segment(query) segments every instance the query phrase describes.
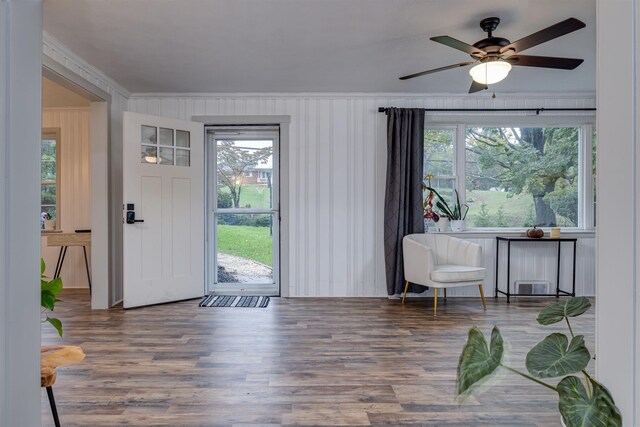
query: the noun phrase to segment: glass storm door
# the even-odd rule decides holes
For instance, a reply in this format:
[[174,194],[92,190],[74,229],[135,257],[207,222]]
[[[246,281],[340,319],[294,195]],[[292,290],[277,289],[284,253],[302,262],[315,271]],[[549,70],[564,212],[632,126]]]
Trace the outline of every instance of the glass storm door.
[[279,208],[278,153],[279,131],[277,127],[226,128],[208,127],[206,131],[208,165],[208,240],[207,244],[208,270],[208,290],[212,293],[244,295],[279,295]]

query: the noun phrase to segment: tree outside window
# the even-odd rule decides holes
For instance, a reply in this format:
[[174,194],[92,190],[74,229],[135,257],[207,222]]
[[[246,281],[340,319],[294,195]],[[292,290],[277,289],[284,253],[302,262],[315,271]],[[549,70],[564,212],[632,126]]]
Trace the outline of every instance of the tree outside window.
[[[59,214],[59,178],[58,174],[59,168],[59,164],[58,160],[60,135],[59,129],[43,129],[41,144],[41,214],[45,213],[49,215],[52,220],[56,220],[58,224],[60,223]],[[43,225],[43,215],[41,215],[41,228]]]
[[467,218],[471,227],[529,227],[534,225],[572,227],[578,226],[578,166],[580,131],[578,127],[530,128],[469,127],[466,131],[466,199],[471,208]]
[[[591,196],[591,187],[580,189],[581,173],[595,177],[595,132],[591,133],[591,126],[584,127],[589,135],[582,135],[583,126],[529,127],[466,126],[425,128],[424,173],[433,175],[432,184],[447,201],[453,202],[453,189],[463,190],[460,196],[470,207],[466,220],[469,227],[476,228],[530,227],[536,225],[547,227],[576,227],[585,225],[585,219],[579,218],[581,201],[586,196]],[[593,144],[593,165],[588,165],[581,171],[580,163],[582,143],[588,149],[590,139]],[[463,170],[456,170],[456,164],[464,166]],[[464,140],[456,141],[456,136]]]

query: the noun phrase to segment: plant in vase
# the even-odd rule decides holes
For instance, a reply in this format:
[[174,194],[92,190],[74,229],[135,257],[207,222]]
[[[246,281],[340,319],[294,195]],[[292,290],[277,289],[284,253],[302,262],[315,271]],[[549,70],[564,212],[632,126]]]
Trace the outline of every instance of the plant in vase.
[[48,312],[53,311],[55,307],[55,303],[62,301],[57,298],[57,294],[62,290],[63,286],[62,280],[59,278],[55,278],[50,280],[44,275],[46,267],[44,260],[41,259],[40,267],[41,269],[41,309],[42,323],[48,322],[57,330],[59,335],[62,336],[62,323],[59,319],[49,316]]
[[47,212],[42,212],[41,215],[41,225],[43,229],[48,230],[54,230],[55,228],[55,220],[52,220],[52,219],[51,215]]
[[[584,342],[584,336],[574,334],[568,318],[581,315],[592,306],[586,297],[575,297],[545,307],[539,314],[537,320],[540,325],[549,325],[565,321],[571,337],[561,333],[553,333],[549,335],[531,349],[526,356],[525,365],[529,375],[503,363],[504,343],[499,329],[494,325],[489,344],[481,331],[476,327],[470,329],[467,340],[459,360],[457,382],[457,394],[462,396],[472,394],[485,379],[493,375],[501,367],[528,379],[557,393],[559,397],[559,410],[562,422],[568,427],[585,427],[589,426],[614,427],[622,426],[621,414],[608,390],[585,371],[591,356]],[[543,381],[544,379],[563,377],[555,386]],[[572,374],[584,376],[584,382],[579,377]]]
[[436,199],[436,206],[440,211],[440,217],[445,216],[451,221],[451,227],[454,232],[465,230],[465,220],[470,207],[466,204],[461,204],[458,192],[454,188],[455,197],[456,201],[452,209],[444,198],[430,185],[430,179],[428,185],[423,184],[424,189],[429,190],[429,194],[427,198],[433,200],[435,195]]
[[[433,208],[434,191],[430,191],[426,198],[425,198],[423,202],[424,218],[433,220],[436,225],[437,230],[441,232],[446,231],[449,223],[449,218],[443,215],[443,216],[436,213]],[[427,174],[425,178],[428,180],[428,185],[422,184],[423,191],[428,188],[431,188],[431,180],[434,176],[431,174]]]

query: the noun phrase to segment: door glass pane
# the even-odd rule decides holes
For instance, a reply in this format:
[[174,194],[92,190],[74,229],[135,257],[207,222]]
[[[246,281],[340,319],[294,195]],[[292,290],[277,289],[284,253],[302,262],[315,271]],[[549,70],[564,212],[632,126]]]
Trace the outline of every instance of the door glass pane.
[[160,129],[160,145],[171,146],[173,146],[173,129],[161,128]]
[[173,148],[167,148],[161,147],[160,150],[160,155],[159,164],[164,165],[173,165],[174,155],[174,153]]
[[272,214],[219,214],[217,218],[217,259],[218,269],[217,273],[218,283],[273,283],[273,229]]
[[176,130],[176,146],[178,147],[189,148],[190,146],[190,134],[188,131]]
[[142,144],[156,144],[157,142],[157,127],[145,126],[144,125],[140,128],[142,128],[141,140]]
[[178,166],[190,166],[190,150],[178,149],[176,149],[176,160],[175,164]]
[[273,164],[273,140],[217,140],[217,168],[218,174],[217,179],[218,197],[217,208],[239,208],[268,209],[272,207]]
[[143,145],[142,147],[141,145],[141,163],[147,163],[156,164],[157,162],[157,147],[153,146],[147,146]]

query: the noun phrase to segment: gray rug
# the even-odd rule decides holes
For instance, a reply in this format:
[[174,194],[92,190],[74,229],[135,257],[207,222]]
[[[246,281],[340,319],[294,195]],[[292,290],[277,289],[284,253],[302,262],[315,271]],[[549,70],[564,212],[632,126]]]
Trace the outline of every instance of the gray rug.
[[203,299],[199,304],[200,307],[249,307],[264,308],[268,306],[270,298],[265,296],[218,296],[210,295],[203,298]]

